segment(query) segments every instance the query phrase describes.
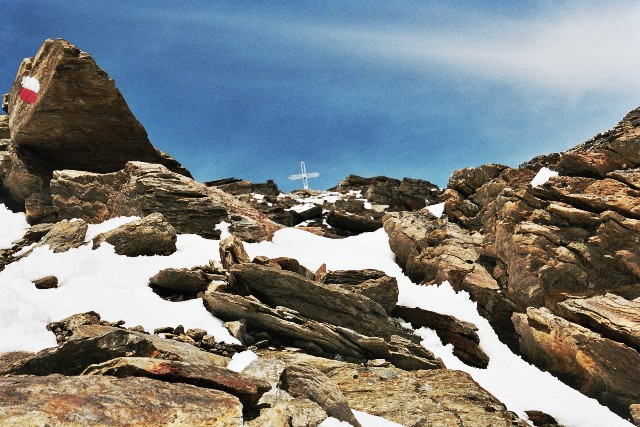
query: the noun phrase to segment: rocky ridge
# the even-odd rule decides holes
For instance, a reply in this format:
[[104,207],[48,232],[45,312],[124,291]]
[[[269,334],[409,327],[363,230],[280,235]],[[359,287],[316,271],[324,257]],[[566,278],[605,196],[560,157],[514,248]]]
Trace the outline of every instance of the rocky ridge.
[[[638,225],[640,109],[629,114],[616,128],[567,152],[540,157],[518,168],[490,164],[454,172],[445,192],[422,180],[349,176],[329,192],[300,191],[283,196],[272,181],[261,185],[234,179],[197,183],[179,163],[154,148],[114,84],[89,55],[64,40],[47,40],[35,58],[23,61],[11,91],[3,99],[8,115],[0,118],[0,204],[24,211],[33,225],[12,248],[0,251],[0,269],[29,255],[27,247],[41,245],[59,253],[85,245],[111,244],[120,256],[167,255],[175,251],[176,234],[195,233],[207,238],[220,238],[220,224],[226,221],[231,236],[220,242],[220,263],[157,271],[148,284],[159,296],[174,302],[198,298],[215,317],[220,318],[239,344],[219,343],[205,330],[168,326],[149,333],[141,327],[124,328],[125,321],[106,322],[96,313],[82,313],[48,325],[59,345],[34,354],[20,353],[0,355],[0,419],[19,424],[81,425],[94,424],[123,425],[183,425],[316,426],[330,416],[357,426],[352,408],[408,425],[529,426],[463,372],[448,369],[396,318],[434,330],[465,364],[483,369],[490,363],[474,325],[439,313],[399,306],[397,280],[377,270],[310,271],[293,258],[249,258],[242,243],[268,239],[282,226],[296,226],[327,237],[344,237],[384,227],[398,262],[413,281],[428,285],[448,280],[456,290],[466,290],[502,338],[524,357],[625,417],[637,417],[640,391],[637,386],[639,345],[637,232]],[[142,218],[86,241],[87,225],[122,215]],[[37,76],[43,85],[36,105],[21,103],[16,95],[23,75]],[[249,349],[261,356],[240,373],[227,369],[231,356]],[[536,189],[529,183],[543,165],[561,173]],[[528,416],[533,425],[557,425],[551,417],[532,408]],[[33,284],[43,291],[57,286],[57,277],[44,277]],[[87,90],[76,97],[68,91],[69,81],[85,82]],[[428,206],[444,202],[445,216],[436,217]]]

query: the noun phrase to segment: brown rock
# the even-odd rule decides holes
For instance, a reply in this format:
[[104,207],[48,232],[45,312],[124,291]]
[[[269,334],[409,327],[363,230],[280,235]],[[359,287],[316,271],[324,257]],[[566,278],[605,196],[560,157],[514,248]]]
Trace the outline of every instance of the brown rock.
[[388,317],[380,305],[368,298],[346,291],[335,285],[323,285],[294,273],[255,264],[246,263],[234,265],[229,269],[235,280],[260,296],[261,300],[273,307],[282,306],[295,310],[303,316],[307,318],[351,329],[365,335],[388,338],[397,332],[397,327]]
[[192,426],[212,426],[229,427],[242,425],[242,406],[237,398],[224,392],[182,384],[173,384],[146,378],[118,378],[98,376],[67,377],[56,375],[41,377],[19,376],[0,377],[0,417],[3,425],[20,426],[59,426],[80,427],[89,425],[150,427],[159,425]]
[[453,354],[468,365],[480,368],[487,368],[489,361],[489,357],[479,346],[480,340],[477,334],[478,327],[468,322],[462,321],[452,316],[438,313],[418,308],[412,308],[401,306],[397,306],[392,314],[395,317],[399,317],[410,323],[415,328],[426,327],[434,330],[437,334],[444,344],[452,344],[454,348]]
[[84,244],[88,225],[84,220],[76,220],[70,221],[64,220],[55,224],[51,229],[40,241],[35,247],[42,247],[47,246],[55,253],[65,252],[73,248],[77,248]]
[[326,222],[333,227],[345,230],[354,234],[357,234],[365,232],[371,232],[381,228],[383,222],[368,215],[358,215],[345,212],[336,211],[332,211],[327,215]]
[[57,342],[60,343],[66,341],[72,336],[79,326],[84,325],[97,325],[101,324],[101,318],[98,313],[91,311],[89,312],[75,314],[56,322],[52,322],[47,325],[47,329],[55,334]]
[[552,314],[547,308],[528,308],[526,314],[514,314],[513,321],[520,338],[520,348],[524,356],[541,368],[551,373],[586,395],[595,398],[618,414],[625,418],[629,416],[629,405],[640,401],[640,390],[636,381],[640,376],[640,353],[623,344],[607,339],[588,329],[572,323]]
[[640,352],[640,301],[635,300],[631,301],[607,292],[605,295],[582,299],[568,299],[559,303],[556,312],[566,319],[589,328],[605,337],[626,344]]
[[140,220],[130,222],[104,233],[100,234],[93,239],[93,248],[96,249],[101,243],[106,242],[114,246],[115,252],[119,255],[133,257],[137,256],[170,255],[177,250],[176,245],[177,238],[175,229],[167,221],[161,213],[155,213],[145,217]]
[[250,259],[244,248],[242,242],[238,237],[231,235],[220,242],[219,249],[222,266],[226,269],[230,269],[232,265],[244,263],[249,263]]
[[634,423],[636,426],[640,426],[640,404],[634,404],[630,405],[630,410],[631,418]]
[[[8,96],[9,121],[13,143],[20,147],[32,149],[51,162],[51,170],[72,169],[99,172],[112,172],[121,169],[128,161],[133,160],[163,164],[178,173],[191,176],[180,164],[154,148],[149,141],[146,131],[130,111],[124,99],[112,80],[95,62],[91,56],[63,39],[45,41],[34,58],[25,59],[21,65]],[[40,83],[37,102],[31,105],[22,101],[18,97],[22,78],[25,74],[37,78]]]
[[391,312],[397,304],[399,292],[397,281],[394,277],[388,276],[383,272],[379,270],[344,270],[340,271],[328,271],[321,281],[327,284],[336,284],[342,286],[343,288],[367,297],[380,304],[387,313]]
[[103,222],[108,219],[120,216],[144,216],[160,212],[175,229],[177,233],[192,233],[215,239],[220,233],[213,228],[220,222],[228,219],[227,209],[216,198],[211,196],[213,190],[187,177],[170,171],[162,165],[137,162],[129,162],[118,172],[103,174],[67,170],[54,172],[51,187],[53,204],[60,218],[80,218],[93,223]]
[[6,139],[10,138],[9,120],[9,116],[5,114],[0,114],[0,139]]
[[57,347],[42,350],[30,358],[10,366],[0,374],[50,375],[51,374],[78,375],[90,365],[102,363],[118,357],[152,357],[170,360],[176,360],[195,365],[210,366],[226,366],[230,359],[205,352],[191,345],[176,341],[117,328],[93,324],[82,324],[73,328],[71,338]]
[[288,364],[296,363],[315,368],[322,372],[340,389],[347,399],[350,408],[382,417],[405,426],[456,426],[475,427],[498,426],[519,426],[524,427],[528,424],[509,411],[493,396],[477,384],[467,373],[445,369],[431,370],[405,371],[392,367],[371,367],[311,356],[306,354],[278,351],[260,351],[261,358],[276,357]]
[[242,404],[250,407],[256,404],[264,392],[272,388],[267,382],[231,371],[223,367],[195,365],[189,363],[172,360],[166,360],[144,357],[121,357],[101,363],[89,366],[83,371],[81,375],[107,375],[121,378],[132,377],[145,377],[173,383],[184,383],[206,388],[214,389],[226,392],[239,398]]
[[169,268],[162,270],[149,279],[150,285],[155,286],[167,291],[180,294],[193,294],[207,289],[208,282],[204,274],[199,270],[191,270],[183,268]]
[[294,364],[286,367],[282,375],[282,388],[295,397],[300,397],[307,398],[322,407],[328,415],[342,421],[348,422],[355,427],[361,426],[353,414],[345,397],[335,384],[321,372],[315,368],[300,364]]
[[57,277],[53,276],[47,276],[33,281],[32,282],[35,286],[38,289],[48,289],[57,288],[58,286],[58,281]]
[[525,411],[529,419],[535,427],[561,427],[553,417],[543,412],[535,410],[529,410]]

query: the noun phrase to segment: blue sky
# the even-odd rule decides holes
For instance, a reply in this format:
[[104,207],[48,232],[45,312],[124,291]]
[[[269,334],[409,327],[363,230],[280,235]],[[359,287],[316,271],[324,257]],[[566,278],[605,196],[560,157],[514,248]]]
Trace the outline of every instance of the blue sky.
[[41,1],[3,0],[2,5],[0,91],[8,92],[22,57],[33,56],[45,38],[63,37],[87,52],[110,74],[156,146],[176,157],[201,181],[234,176],[258,182],[273,178],[284,191],[298,186],[286,177],[297,172],[302,159],[310,170],[322,175],[310,181],[311,188],[329,188],[349,174],[423,178],[443,186],[454,169],[488,163],[501,163],[514,166],[538,154],[565,150],[609,128],[640,103],[640,1],[384,1],[163,1]]

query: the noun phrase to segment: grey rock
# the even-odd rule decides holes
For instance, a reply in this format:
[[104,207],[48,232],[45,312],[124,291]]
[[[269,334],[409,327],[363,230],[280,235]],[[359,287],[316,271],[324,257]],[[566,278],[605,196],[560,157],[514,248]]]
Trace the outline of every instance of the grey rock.
[[83,220],[76,220],[72,221],[64,220],[53,226],[50,230],[40,241],[35,247],[42,247],[47,246],[55,253],[65,252],[73,248],[77,248],[85,243],[86,233],[89,225]]
[[191,270],[184,268],[168,268],[160,271],[149,279],[150,285],[158,287],[164,290],[179,294],[193,294],[207,289],[208,282],[204,274],[201,270]]

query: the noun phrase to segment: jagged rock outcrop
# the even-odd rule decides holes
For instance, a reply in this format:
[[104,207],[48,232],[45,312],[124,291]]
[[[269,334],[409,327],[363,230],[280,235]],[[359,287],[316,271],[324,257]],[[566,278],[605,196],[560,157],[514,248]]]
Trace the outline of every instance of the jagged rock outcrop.
[[293,310],[306,318],[350,329],[359,333],[370,336],[381,337],[388,339],[391,335],[398,334],[398,328],[388,317],[386,313],[379,304],[368,298],[345,290],[338,286],[332,285],[324,285],[291,272],[250,263],[231,265],[230,272],[237,283],[250,289],[255,296],[265,303],[273,307],[283,306]]
[[349,175],[334,188],[331,190],[343,193],[347,193],[351,191],[360,192],[370,203],[381,205],[388,205],[389,211],[396,211],[407,210],[411,211],[423,208],[428,205],[438,202],[442,192],[437,186],[426,181],[408,178],[401,180],[382,176],[367,178],[354,175]]
[[242,426],[242,405],[236,397],[222,391],[207,389],[185,384],[174,384],[147,378],[119,378],[100,376],[69,377],[53,375],[44,377],[22,376],[0,377],[0,418],[5,426],[40,425],[80,427],[89,425],[130,426],[150,427],[161,425],[174,425],[236,427]]
[[[103,173],[118,171],[130,160],[162,164],[177,173],[190,177],[190,173],[175,160],[152,146],[143,127],[131,112],[113,81],[95,62],[91,56],[63,39],[45,41],[34,58],[26,58],[20,66],[10,92],[4,96],[6,111],[10,114],[3,121],[2,129],[9,128],[11,136],[4,134],[0,149],[0,201],[17,210],[25,210],[29,223],[55,222],[58,218],[52,204],[49,183],[54,170],[71,169]],[[19,96],[23,76],[35,77],[40,84],[37,101],[33,104],[22,101]]]
[[[427,284],[448,280],[454,288],[467,290],[478,305],[479,312],[489,320],[503,341],[516,349],[518,337],[509,320],[511,313],[523,313],[534,308],[545,307],[555,314],[578,323],[612,340],[617,345],[637,347],[633,331],[639,327],[634,300],[640,297],[640,259],[637,255],[637,246],[640,241],[640,167],[640,108],[628,114],[615,128],[566,152],[538,157],[518,168],[492,164],[456,171],[449,181],[446,193],[445,220],[437,220],[421,212],[393,214],[385,217],[385,227],[398,262],[412,279]],[[594,364],[604,363],[598,340],[584,340],[579,347],[565,346],[566,360],[578,360],[581,354],[594,354]],[[592,384],[616,383],[615,372],[605,369],[590,371]],[[561,174],[534,188],[530,182],[543,165]],[[565,379],[583,375],[579,367],[569,363],[562,375]],[[598,392],[588,386],[581,390],[592,397]],[[613,400],[605,401],[620,413],[622,407]],[[537,363],[544,365],[541,355]]]
[[342,287],[352,292],[358,293],[378,303],[387,313],[391,313],[398,301],[399,291],[396,278],[387,275],[383,272],[379,270],[369,269],[363,270],[339,270],[326,272],[319,281],[326,284],[334,284]]
[[316,403],[326,411],[327,415],[348,423],[355,427],[360,427],[360,424],[355,417],[349,406],[348,401],[336,385],[332,382],[320,371],[315,368],[302,364],[292,364],[284,369],[281,378],[283,389],[293,396],[306,398]]
[[598,400],[626,419],[629,415],[629,406],[640,401],[640,388],[637,380],[640,376],[640,353],[624,344],[608,339],[586,328],[570,322],[552,313],[546,308],[528,308],[526,314],[514,313],[514,323],[520,339],[520,348],[524,356],[541,368],[550,372],[581,392]]
[[72,248],[76,248],[84,244],[88,228],[88,224],[82,220],[72,220],[74,221],[63,220],[62,222],[56,223],[38,243],[36,246],[41,247],[48,246],[54,253],[65,252]]
[[[8,95],[8,109],[12,143],[16,146],[31,149],[39,156],[47,158],[50,171],[61,169],[73,169],[105,173],[119,170],[129,161],[134,160],[162,164],[174,171],[190,177],[188,172],[174,160],[156,150],[151,144],[144,128],[131,112],[123,97],[108,74],[99,67],[91,56],[63,39],[45,41],[34,57],[25,59],[20,66],[14,82]],[[30,104],[22,101],[18,95],[23,77],[28,75],[39,80],[40,88],[36,104]]]
[[161,213],[154,213],[139,220],[133,221],[96,236],[93,240],[93,249],[97,249],[104,241],[114,246],[114,249],[117,254],[131,257],[139,256],[170,255],[177,250],[176,245],[177,237],[175,229],[169,223]]
[[438,313],[418,308],[414,308],[402,306],[397,306],[392,313],[393,316],[399,317],[411,324],[413,328],[427,327],[435,331],[444,344],[453,344],[453,354],[466,364],[480,368],[486,368],[490,361],[489,356],[479,347],[480,339],[477,333],[478,328],[474,325],[468,322],[462,321],[452,316]]

